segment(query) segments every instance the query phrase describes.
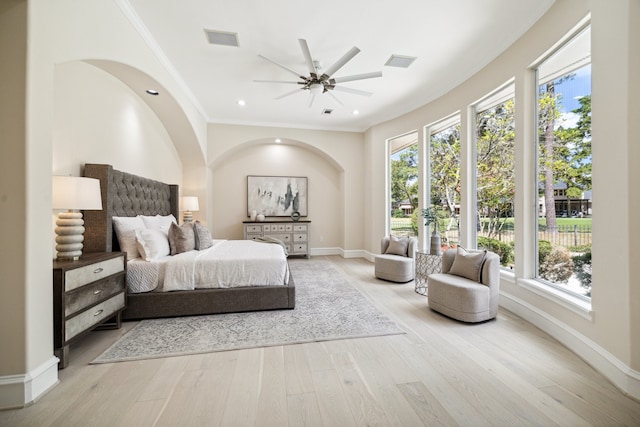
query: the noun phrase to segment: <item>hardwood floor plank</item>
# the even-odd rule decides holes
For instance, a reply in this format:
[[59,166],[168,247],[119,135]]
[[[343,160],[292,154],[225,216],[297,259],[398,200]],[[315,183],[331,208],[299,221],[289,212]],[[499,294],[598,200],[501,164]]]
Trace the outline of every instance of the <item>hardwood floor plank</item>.
[[342,389],[340,378],[334,370],[325,370],[321,371],[313,371],[314,386],[323,425],[328,426],[340,426],[345,427],[358,425],[355,420],[346,402],[346,397]]
[[420,418],[423,424],[429,426],[433,425],[442,426],[457,426],[456,421],[451,417],[447,411],[438,401],[423,383],[419,382],[399,384],[398,387],[412,407],[414,411]]
[[333,356],[334,363],[347,402],[356,421],[357,425],[378,426],[388,426],[389,422],[384,412],[379,404],[376,400],[367,382],[363,377],[357,364],[349,353],[338,353]]
[[262,375],[258,400],[256,418],[254,425],[267,427],[274,426],[279,426],[286,427],[288,424],[287,391],[285,383],[285,371],[290,368],[285,369],[285,358],[282,346],[265,348],[264,351]]
[[224,411],[221,425],[226,426],[251,426],[256,424],[257,403],[259,390],[259,383],[262,375],[263,363],[264,349],[260,348],[239,351],[238,358],[229,390],[229,394]]
[[314,388],[310,365],[304,345],[292,345],[284,347],[284,361],[286,368],[284,374],[286,381],[286,391],[287,395],[295,395],[313,392]]
[[289,427],[319,427],[323,426],[322,422],[322,418],[316,397],[316,395],[313,391],[312,393],[308,393],[292,395],[287,395],[288,419],[288,423]]

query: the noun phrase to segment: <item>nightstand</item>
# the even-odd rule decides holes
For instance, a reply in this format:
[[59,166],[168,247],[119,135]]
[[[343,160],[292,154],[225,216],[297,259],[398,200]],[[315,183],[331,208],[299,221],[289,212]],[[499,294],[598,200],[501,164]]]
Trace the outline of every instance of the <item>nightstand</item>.
[[67,367],[69,354],[69,344],[87,332],[98,327],[120,328],[121,324],[121,313],[126,307],[126,254],[122,252],[102,252],[98,253],[85,253],[76,261],[53,261],[54,331],[54,353],[60,359],[59,368]]

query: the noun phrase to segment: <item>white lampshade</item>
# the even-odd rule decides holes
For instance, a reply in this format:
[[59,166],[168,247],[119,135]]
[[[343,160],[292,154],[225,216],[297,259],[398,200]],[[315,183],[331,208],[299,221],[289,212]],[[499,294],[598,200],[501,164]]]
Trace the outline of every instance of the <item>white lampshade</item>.
[[93,178],[66,176],[53,176],[53,182],[52,205],[53,209],[84,210],[102,210],[102,205],[100,187],[100,180]]
[[182,199],[183,207],[183,211],[197,211],[199,210],[199,206],[198,197],[196,196],[184,196]]
[[52,209],[65,209],[69,211],[59,213],[56,223],[56,248],[58,260],[77,260],[82,254],[84,235],[84,223],[81,212],[72,212],[76,210],[101,210],[102,206],[100,186],[100,180],[93,178],[66,176],[54,176],[52,182]]

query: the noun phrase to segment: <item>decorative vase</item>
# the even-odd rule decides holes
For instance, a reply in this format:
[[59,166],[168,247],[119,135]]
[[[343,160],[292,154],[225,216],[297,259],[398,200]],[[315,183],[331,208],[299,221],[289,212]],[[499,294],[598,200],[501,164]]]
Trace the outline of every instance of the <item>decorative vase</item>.
[[257,216],[257,212],[256,210],[252,210],[250,213],[250,219],[251,221],[255,221]]
[[293,211],[295,212],[292,212],[290,216],[294,222],[300,221],[299,220],[301,216],[299,212],[297,211]]
[[434,222],[434,227],[433,232],[431,236],[430,243],[430,254],[440,255],[442,253],[441,246],[441,238],[438,231],[438,227],[437,222]]
[[265,220],[265,216],[262,214],[257,214],[256,219],[256,221],[261,222]]

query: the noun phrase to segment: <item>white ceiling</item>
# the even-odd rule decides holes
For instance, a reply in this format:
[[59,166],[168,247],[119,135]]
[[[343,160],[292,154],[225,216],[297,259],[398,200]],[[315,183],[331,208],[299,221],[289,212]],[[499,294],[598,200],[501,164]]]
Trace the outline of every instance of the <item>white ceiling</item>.
[[[329,0],[311,2],[306,0],[127,0],[121,0],[132,22],[153,41],[152,46],[167,62],[169,68],[185,87],[210,122],[246,124],[336,130],[363,131],[375,124],[391,119],[427,103],[455,87],[492,60],[517,39],[553,4],[554,0]],[[298,41],[299,37],[307,41],[313,59],[321,61],[323,69],[327,68],[355,45],[362,51],[332,77],[338,77],[382,70],[383,78],[341,83],[346,87],[372,92],[373,96],[367,97],[341,92],[333,92],[345,105],[340,107],[327,93],[317,97],[310,109],[307,90],[279,100],[273,98],[295,89],[294,85],[258,83],[253,80],[295,80],[295,76],[258,56],[263,55],[303,74],[309,75]],[[239,48],[208,44],[204,29],[238,33]],[[408,69],[384,66],[392,54],[418,57]],[[326,107],[334,110],[330,116],[320,114]],[[246,101],[244,108],[237,104],[239,98]]]

